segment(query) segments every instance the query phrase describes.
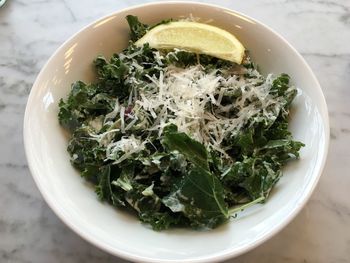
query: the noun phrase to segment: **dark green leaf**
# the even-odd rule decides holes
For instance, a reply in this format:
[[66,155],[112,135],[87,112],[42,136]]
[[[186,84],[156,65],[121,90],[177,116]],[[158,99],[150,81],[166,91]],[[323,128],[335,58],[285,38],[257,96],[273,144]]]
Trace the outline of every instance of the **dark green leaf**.
[[130,36],[131,40],[135,42],[136,41],[146,34],[146,33],[149,28],[149,26],[140,22],[137,16],[128,15],[127,17],[126,15],[126,19],[129,25],[130,29]]
[[283,73],[273,81],[271,91],[273,94],[277,94],[279,96],[283,96],[289,87],[289,83],[290,79],[289,75]]
[[171,130],[165,130],[163,139],[162,143],[171,151],[177,150],[186,157],[189,161],[198,166],[208,170],[209,169],[207,151],[204,146],[200,143],[190,138],[187,134],[173,131]]
[[178,214],[166,212],[155,212],[151,211],[153,212],[149,212],[141,213],[139,216],[141,221],[145,223],[150,224],[153,229],[158,231],[167,229],[171,226],[175,226],[180,224],[184,219]]
[[212,174],[202,168],[194,167],[190,171],[175,187],[173,191],[167,196],[162,199],[163,203],[173,211],[171,212],[182,212],[186,217],[190,219],[191,225],[194,227],[207,228],[213,228],[224,221],[228,219],[228,209],[224,199],[224,191],[221,182]]
[[304,145],[303,143],[296,141],[285,139],[281,139],[277,140],[271,140],[263,147],[259,149],[259,155],[262,155],[272,157],[274,156],[276,160],[277,160],[281,163],[283,163],[293,158],[298,158],[299,156],[299,151]]
[[98,185],[97,185],[95,190],[99,198],[102,200],[110,201],[111,199],[112,191],[110,181],[110,168],[109,166],[105,166],[105,167],[100,168],[100,172],[98,175]]

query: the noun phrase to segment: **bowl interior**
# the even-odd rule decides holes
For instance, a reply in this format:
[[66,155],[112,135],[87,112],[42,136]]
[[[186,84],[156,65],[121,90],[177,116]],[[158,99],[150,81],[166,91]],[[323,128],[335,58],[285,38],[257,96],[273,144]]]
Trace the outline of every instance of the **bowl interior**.
[[[328,119],[326,106],[320,87],[309,68],[293,48],[276,34],[258,22],[233,11],[197,3],[157,3],[118,12],[95,22],[78,33],[62,45],[51,58],[39,75],[32,89],[26,111],[24,133],[27,157],[34,178],[45,199],[62,220],[83,237],[98,246],[114,254],[137,261],[177,261],[182,260],[190,262],[216,260],[239,254],[259,244],[286,225],[306,201],[313,189],[322,170],[328,143]],[[124,17],[128,14],[138,15],[144,23],[154,23],[163,19],[187,17],[191,14],[202,21],[221,27],[235,34],[250,52],[251,55],[264,74],[271,72],[277,74],[283,72],[290,74],[295,85],[301,90],[293,105],[290,127],[296,139],[307,143],[301,152],[301,160],[289,163],[284,170],[284,175],[275,188],[268,202],[264,205],[257,205],[243,212],[226,224],[212,231],[202,232],[180,229],[158,232],[153,231],[141,224],[137,219],[106,204],[99,202],[93,190],[70,165],[67,148],[67,136],[58,124],[57,117],[59,100],[66,97],[70,89],[70,85],[74,80],[92,81],[94,77],[92,61],[99,53],[108,57],[113,53],[121,51],[128,43],[128,27]]]

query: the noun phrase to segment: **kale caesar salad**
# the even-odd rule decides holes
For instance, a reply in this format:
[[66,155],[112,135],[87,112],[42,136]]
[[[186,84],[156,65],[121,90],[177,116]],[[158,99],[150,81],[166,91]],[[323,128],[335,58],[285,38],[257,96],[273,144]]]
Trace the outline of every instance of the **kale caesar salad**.
[[286,162],[299,157],[299,151],[304,144],[294,140],[288,128],[289,108],[298,91],[290,82],[290,77],[286,74],[263,76],[251,59],[248,53],[234,35],[222,29],[209,25],[188,20],[166,20],[154,25],[143,24],[133,15],[126,18],[130,28],[130,39],[128,47],[108,60],[100,55],[93,61],[97,76],[95,82],[89,84],[79,81],[73,83],[68,97],[59,102],[59,122],[70,134],[68,149],[72,165],[94,186],[98,197],[116,207],[128,210],[155,230],[163,230],[172,227],[188,227],[196,229],[212,229],[225,222],[242,210],[254,204],[266,202],[271,191],[282,175],[282,169]]

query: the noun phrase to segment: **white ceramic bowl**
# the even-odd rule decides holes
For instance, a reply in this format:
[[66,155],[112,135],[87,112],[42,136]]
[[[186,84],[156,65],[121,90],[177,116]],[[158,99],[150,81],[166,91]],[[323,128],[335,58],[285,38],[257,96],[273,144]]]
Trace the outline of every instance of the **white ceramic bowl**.
[[[257,21],[234,11],[215,6],[197,3],[181,2],[160,2],[134,7],[116,12],[87,26],[64,43],[51,57],[38,76],[31,91],[26,110],[24,124],[24,140],[29,166],[35,181],[48,204],[63,221],[78,234],[95,245],[113,254],[133,261],[152,262],[213,262],[236,256],[257,246],[275,234],[294,218],[309,198],[321,174],[327,152],[329,137],[329,127],[326,103],[320,87],[310,68],[296,50],[274,31]],[[290,163],[284,170],[284,176],[276,186],[270,199],[265,205],[256,205],[239,214],[238,218],[212,231],[202,232],[180,229],[158,232],[151,230],[143,225],[133,216],[117,210],[107,204],[99,202],[93,190],[70,165],[69,156],[66,151],[67,139],[57,120],[58,100],[67,96],[72,82],[76,80],[93,81],[92,61],[99,53],[108,56],[125,48],[128,41],[128,27],[124,17],[128,14],[138,15],[145,23],[154,23],[167,18],[176,18],[193,15],[234,33],[251,53],[254,61],[258,63],[263,73],[273,72],[277,74],[283,72],[290,74],[294,83],[301,91],[293,105],[290,127],[296,139],[303,141],[307,146],[301,150],[301,159]]]

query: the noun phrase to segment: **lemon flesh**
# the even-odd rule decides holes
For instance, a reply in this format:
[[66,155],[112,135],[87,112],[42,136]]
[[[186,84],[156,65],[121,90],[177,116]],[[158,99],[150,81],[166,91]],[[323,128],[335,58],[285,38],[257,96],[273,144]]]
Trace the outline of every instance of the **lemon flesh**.
[[195,22],[183,22],[179,21],[177,22],[172,22],[154,27],[135,43],[137,46],[141,46],[146,43],[149,43],[150,47],[157,49],[172,49],[177,48],[193,52],[200,54],[204,54],[241,64],[244,54],[244,47],[234,35],[220,28],[206,24]]

